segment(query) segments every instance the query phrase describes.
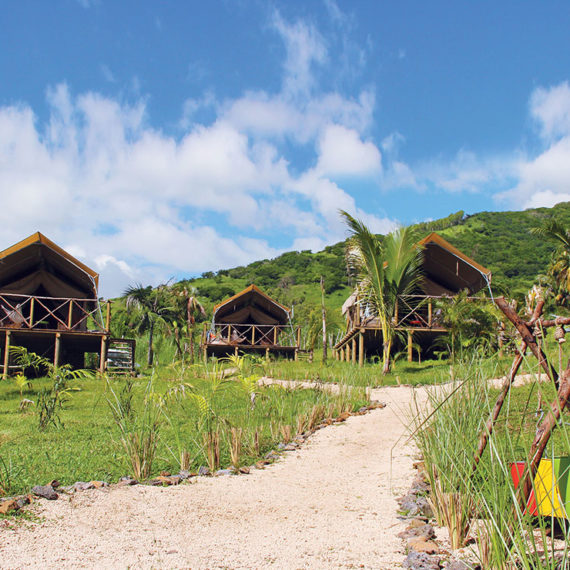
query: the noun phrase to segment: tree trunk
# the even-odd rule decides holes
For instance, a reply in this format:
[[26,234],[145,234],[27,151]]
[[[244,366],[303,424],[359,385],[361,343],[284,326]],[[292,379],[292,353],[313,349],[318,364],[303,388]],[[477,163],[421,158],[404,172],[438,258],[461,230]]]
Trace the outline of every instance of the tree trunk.
[[320,283],[321,287],[322,307],[322,341],[323,351],[322,358],[323,364],[327,359],[327,339],[326,316],[325,298],[324,296],[325,292],[324,287],[324,278],[322,275]]
[[148,355],[147,360],[149,368],[151,365],[152,367],[154,354],[153,349],[153,337],[154,323],[152,320],[149,327],[149,336]]
[[382,374],[385,375],[390,372],[391,364],[391,348],[392,342],[390,338],[383,343],[383,365]]
[[190,363],[194,365],[194,356],[195,358],[194,349],[194,328],[193,326],[189,328],[190,354]]

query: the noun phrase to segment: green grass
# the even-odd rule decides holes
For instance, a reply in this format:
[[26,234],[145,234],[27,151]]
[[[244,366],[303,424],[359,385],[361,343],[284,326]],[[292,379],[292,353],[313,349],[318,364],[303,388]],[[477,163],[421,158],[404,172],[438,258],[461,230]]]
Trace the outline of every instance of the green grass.
[[[312,390],[286,390],[277,386],[257,389],[255,408],[251,408],[250,395],[237,380],[228,381],[215,394],[211,394],[212,378],[205,375],[203,368],[195,366],[184,369],[180,367],[162,367],[153,379],[152,390],[161,402],[158,452],[150,474],[157,475],[162,471],[177,472],[180,468],[179,460],[182,449],[188,452],[192,471],[207,463],[203,437],[208,428],[219,432],[220,440],[221,467],[230,465],[230,432],[232,427],[241,428],[243,432],[241,464],[251,464],[282,440],[282,426],[291,426],[292,436],[296,434],[300,422],[306,421],[315,406],[321,406],[323,414],[338,415],[344,408],[357,409],[367,401],[362,390],[339,396]],[[20,392],[12,380],[0,381],[0,483],[6,494],[26,492],[34,485],[57,479],[63,484],[98,479],[113,482],[133,471],[121,443],[121,435],[112,414],[108,400],[113,401],[113,392],[119,397],[125,385],[125,378],[113,379],[107,384],[104,379],[92,378],[71,383],[76,388],[59,414],[64,428],[51,427],[44,431],[38,430],[38,417],[33,405],[24,412],[19,412]],[[149,377],[133,379],[133,418],[142,417]],[[210,425],[206,425],[194,398],[188,394],[203,395],[210,407]],[[50,384],[47,378],[32,380],[33,388],[22,395],[36,402],[38,392]],[[192,385],[185,395],[179,390],[173,394],[181,382]],[[257,431],[257,446],[254,440]]]

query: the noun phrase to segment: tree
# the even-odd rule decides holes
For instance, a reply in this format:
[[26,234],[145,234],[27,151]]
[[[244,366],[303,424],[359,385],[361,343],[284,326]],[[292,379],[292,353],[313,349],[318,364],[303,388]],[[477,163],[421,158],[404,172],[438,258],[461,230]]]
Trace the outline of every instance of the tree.
[[422,251],[415,243],[411,230],[407,227],[401,228],[386,236],[382,242],[360,221],[344,211],[340,211],[348,226],[351,236],[348,243],[346,255],[349,270],[356,279],[358,293],[362,304],[379,319],[382,332],[383,352],[382,359],[384,375],[389,372],[391,364],[391,350],[396,333],[395,322],[395,312],[397,300],[399,296],[413,293],[420,283]]
[[570,232],[560,221],[553,217],[545,220],[542,225],[531,229],[532,233],[540,237],[548,239],[557,243],[557,248],[552,255],[548,269],[548,273],[557,303],[566,304],[570,295]]
[[206,313],[204,308],[197,298],[198,292],[197,288],[190,286],[183,285],[180,287],[173,287],[173,292],[175,296],[183,305],[183,317],[186,323],[186,332],[189,338],[190,354],[191,363],[194,363],[194,335],[196,319],[196,316],[201,315],[205,317]]
[[168,321],[173,312],[171,307],[168,304],[168,287],[165,285],[161,285],[154,289],[150,286],[144,288],[141,283],[136,285],[128,287],[124,293],[127,311],[135,318],[135,327],[138,333],[142,333],[148,331],[149,335],[148,356],[147,358],[148,366],[152,366],[154,358],[153,341],[154,333],[156,326],[167,326]]

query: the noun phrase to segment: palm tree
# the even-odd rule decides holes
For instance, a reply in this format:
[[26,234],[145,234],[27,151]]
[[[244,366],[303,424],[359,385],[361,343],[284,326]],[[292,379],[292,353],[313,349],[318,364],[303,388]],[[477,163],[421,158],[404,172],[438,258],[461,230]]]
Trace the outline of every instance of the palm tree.
[[206,314],[205,309],[198,299],[198,291],[195,287],[183,285],[174,289],[174,293],[178,299],[182,301],[184,306],[183,309],[186,322],[186,329],[189,339],[191,364],[194,362],[194,333],[196,320],[196,316],[199,315],[205,316]]
[[347,249],[347,261],[349,269],[355,276],[361,301],[380,321],[383,344],[383,374],[389,373],[391,362],[391,350],[396,333],[395,313],[398,296],[414,293],[421,280],[421,267],[422,253],[420,248],[416,245],[410,228],[405,227],[387,235],[382,242],[360,221],[344,211],[340,211],[350,230],[351,235]]
[[545,220],[542,225],[531,229],[531,232],[541,237],[557,242],[558,247],[553,254],[551,260],[548,270],[548,274],[551,279],[557,302],[565,304],[570,293],[570,231],[557,219],[552,217]]
[[154,289],[150,286],[144,287],[140,284],[128,287],[125,291],[127,313],[128,312],[136,318],[136,328],[139,333],[148,331],[149,335],[149,340],[147,360],[148,366],[152,366],[154,358],[153,341],[155,328],[158,326],[166,326],[168,317],[171,316],[172,308],[167,305],[167,286],[161,285]]

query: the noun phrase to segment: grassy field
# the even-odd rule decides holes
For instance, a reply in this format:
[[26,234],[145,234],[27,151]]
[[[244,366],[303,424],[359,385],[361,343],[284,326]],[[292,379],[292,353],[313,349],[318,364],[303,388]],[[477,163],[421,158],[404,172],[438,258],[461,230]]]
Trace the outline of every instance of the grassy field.
[[[62,408],[54,410],[60,425],[51,424],[44,430],[39,429],[37,406],[33,405],[21,412],[20,405],[22,397],[37,402],[41,389],[51,389],[52,381],[48,378],[33,379],[29,388],[20,391],[13,378],[0,382],[0,486],[6,494],[25,492],[33,485],[57,479],[63,484],[96,479],[113,482],[125,475],[133,475],[132,452],[126,452],[125,441],[132,443],[134,438],[156,437],[156,447],[149,475],[158,475],[161,471],[178,472],[182,467],[195,471],[202,465],[214,468],[250,464],[281,442],[293,437],[326,417],[337,417],[342,411],[357,409],[366,403],[365,390],[353,390],[337,396],[321,391],[284,389],[278,386],[259,388],[253,384],[262,372],[249,365],[232,378],[220,379],[219,369],[175,366],[159,368],[152,376],[143,376],[132,380],[95,378],[75,380],[68,383],[69,392],[64,394]],[[211,458],[217,447],[219,459]],[[252,392],[256,399],[252,405]]]

